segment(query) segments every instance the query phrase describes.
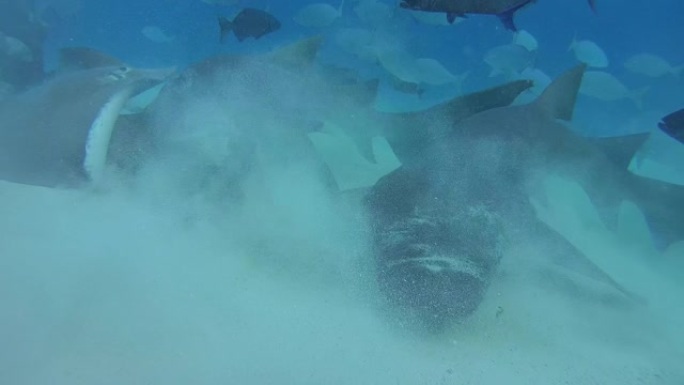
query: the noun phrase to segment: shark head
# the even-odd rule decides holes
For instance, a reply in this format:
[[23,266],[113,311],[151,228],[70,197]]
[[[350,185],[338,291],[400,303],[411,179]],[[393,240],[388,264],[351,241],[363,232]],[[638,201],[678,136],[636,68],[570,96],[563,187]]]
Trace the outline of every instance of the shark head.
[[57,72],[54,77],[43,84],[18,95],[5,99],[0,106],[0,178],[14,182],[52,187],[77,185],[84,182],[97,182],[104,172],[110,139],[120,112],[131,97],[159,83],[172,73],[173,69],[135,69],[123,64],[117,64],[91,68],[73,68],[67,71]]
[[422,329],[435,332],[442,330],[458,319],[462,319],[475,311],[484,296],[491,275],[501,258],[504,243],[499,222],[495,215],[481,207],[455,211],[447,215],[414,215],[392,223],[377,240],[375,253],[378,261],[378,284],[393,307],[401,312],[404,320]]

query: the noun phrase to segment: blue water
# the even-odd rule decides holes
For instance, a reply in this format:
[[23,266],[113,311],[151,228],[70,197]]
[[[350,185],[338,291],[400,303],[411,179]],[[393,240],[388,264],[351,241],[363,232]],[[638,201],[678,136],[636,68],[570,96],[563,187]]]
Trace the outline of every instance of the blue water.
[[[45,49],[48,67],[54,66],[56,51],[61,46],[89,46],[111,53],[133,65],[159,66],[186,65],[219,53],[236,52],[263,52],[305,36],[320,34],[332,36],[338,27],[366,27],[353,12],[354,2],[348,0],[341,18],[329,29],[317,30],[300,26],[291,19],[300,8],[312,2],[303,0],[284,2],[258,0],[247,2],[249,6],[268,10],[282,21],[282,29],[257,41],[251,40],[239,43],[233,38],[221,45],[218,40],[217,16],[233,17],[241,6],[213,6],[200,1],[163,0],[125,1],[104,0],[96,2],[82,2],[79,13],[54,20]],[[664,113],[679,108],[684,102],[684,84],[668,78],[652,79],[630,73],[621,64],[632,55],[643,52],[654,53],[677,65],[684,62],[684,24],[680,22],[684,11],[684,3],[675,0],[641,1],[598,0],[597,13],[593,13],[584,0],[541,0],[517,13],[516,22],[519,28],[527,30],[537,38],[540,47],[534,64],[552,77],[577,62],[567,47],[574,37],[592,40],[605,50],[611,63],[607,70],[632,89],[648,87],[648,94],[644,101],[644,110]],[[490,47],[511,42],[511,35],[494,16],[474,16],[452,28],[436,27],[415,22],[397,7],[394,19],[381,27],[407,47],[413,55],[435,58],[455,73],[470,71],[466,89],[475,90],[499,83],[502,79],[489,79],[481,58]],[[654,127],[635,128],[628,120],[638,118],[630,101],[607,103],[581,99],[578,120],[580,128],[586,134],[606,135],[648,130]],[[158,27],[176,39],[170,44],[160,44],[143,37],[141,29],[150,25]],[[331,37],[324,49],[324,56],[329,63],[347,65],[350,58],[336,48]],[[385,1],[394,8],[397,2]]]

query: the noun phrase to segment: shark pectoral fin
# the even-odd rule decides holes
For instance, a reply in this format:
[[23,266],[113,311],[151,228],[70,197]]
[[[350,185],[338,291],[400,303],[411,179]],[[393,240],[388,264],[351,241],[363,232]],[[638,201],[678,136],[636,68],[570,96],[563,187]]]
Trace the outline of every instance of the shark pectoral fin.
[[377,168],[378,172],[383,176],[393,171],[401,166],[401,163],[392,149],[390,143],[383,137],[377,136],[372,138],[373,154],[376,160]]
[[321,132],[308,133],[308,136],[316,151],[329,168],[338,186],[341,191],[371,187],[382,177],[400,166],[399,161],[393,153],[387,141],[380,137],[373,138],[373,156],[378,162],[370,162],[360,152],[353,139],[346,135],[343,129],[326,121],[325,126]]
[[124,115],[137,114],[143,112],[150,105],[156,100],[159,94],[162,89],[166,84],[166,82],[162,82],[157,85],[146,90],[128,99],[124,106],[120,112],[120,114]]
[[586,67],[584,63],[567,71],[558,77],[548,86],[534,103],[536,107],[541,109],[547,113],[551,118],[569,121],[571,120],[578,93]]
[[539,219],[560,233],[581,251],[585,251],[587,240],[583,238],[582,232],[586,230],[599,234],[606,234],[607,230],[590,198],[578,183],[554,176],[549,176],[543,181],[542,186],[541,196],[533,197],[531,202]]
[[555,176],[545,178],[537,197],[533,196],[530,200],[538,218],[565,238],[609,277],[625,290],[649,301],[656,299],[656,292],[652,286],[657,279],[650,270],[642,257],[650,253],[648,249],[638,249],[631,240],[625,240],[624,237],[630,237],[634,234],[638,234],[639,244],[647,244],[640,212],[631,203],[625,203],[621,208],[621,229],[616,232],[608,230],[586,192],[578,183]]

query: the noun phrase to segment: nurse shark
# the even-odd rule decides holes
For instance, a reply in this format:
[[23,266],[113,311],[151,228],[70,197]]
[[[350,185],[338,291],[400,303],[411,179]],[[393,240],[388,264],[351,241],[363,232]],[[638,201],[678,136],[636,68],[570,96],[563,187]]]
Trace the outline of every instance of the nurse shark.
[[[514,21],[515,13],[524,7],[533,3],[537,0],[404,0],[399,4],[403,8],[419,11],[445,13],[448,21],[452,24],[456,17],[462,17],[471,14],[475,14],[496,15],[507,29],[517,31]],[[593,11],[596,7],[595,0],[588,0]]]
[[108,65],[91,67],[85,66],[85,62],[75,63],[70,69],[56,73],[42,84],[0,101],[0,178],[11,182],[49,187],[73,187],[96,181],[101,178],[105,168],[111,136],[121,111],[132,96],[160,82],[171,73],[174,69],[136,69],[121,63],[112,63],[110,59],[100,62]]
[[[591,140],[578,135],[560,121],[570,121],[585,67],[579,66],[561,75],[532,103],[488,109],[456,122],[435,117],[434,124],[443,128],[443,134],[433,138],[432,142],[399,168],[379,180],[368,193],[367,200],[373,239],[378,285],[390,309],[400,312],[401,322],[432,331],[439,331],[473,313],[482,301],[506,248],[515,241],[543,238],[560,246],[556,248],[583,258],[565,239],[537,218],[530,195],[540,190],[546,175],[556,175],[575,180],[584,188],[609,222],[614,223],[618,205],[626,199],[637,203],[655,228],[664,233],[671,232],[675,241],[684,233],[679,219],[684,215],[684,195],[681,188],[644,179],[629,173],[626,168],[629,157],[615,151],[631,154],[643,140],[643,136],[600,140]],[[614,282],[606,272],[596,271],[597,275],[628,297],[636,299],[629,290]]]

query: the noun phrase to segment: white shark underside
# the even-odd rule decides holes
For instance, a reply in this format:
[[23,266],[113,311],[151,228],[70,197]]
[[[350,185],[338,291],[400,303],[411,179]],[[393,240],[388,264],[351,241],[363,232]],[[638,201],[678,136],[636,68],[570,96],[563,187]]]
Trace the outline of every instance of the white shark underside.
[[125,103],[134,93],[152,85],[168,74],[169,70],[134,70],[124,66],[117,66],[73,71],[60,75],[41,86],[3,101],[0,105],[0,178],[12,182],[52,187],[59,186],[71,186],[90,181],[96,181],[102,174],[105,167],[109,143],[113,128]]

